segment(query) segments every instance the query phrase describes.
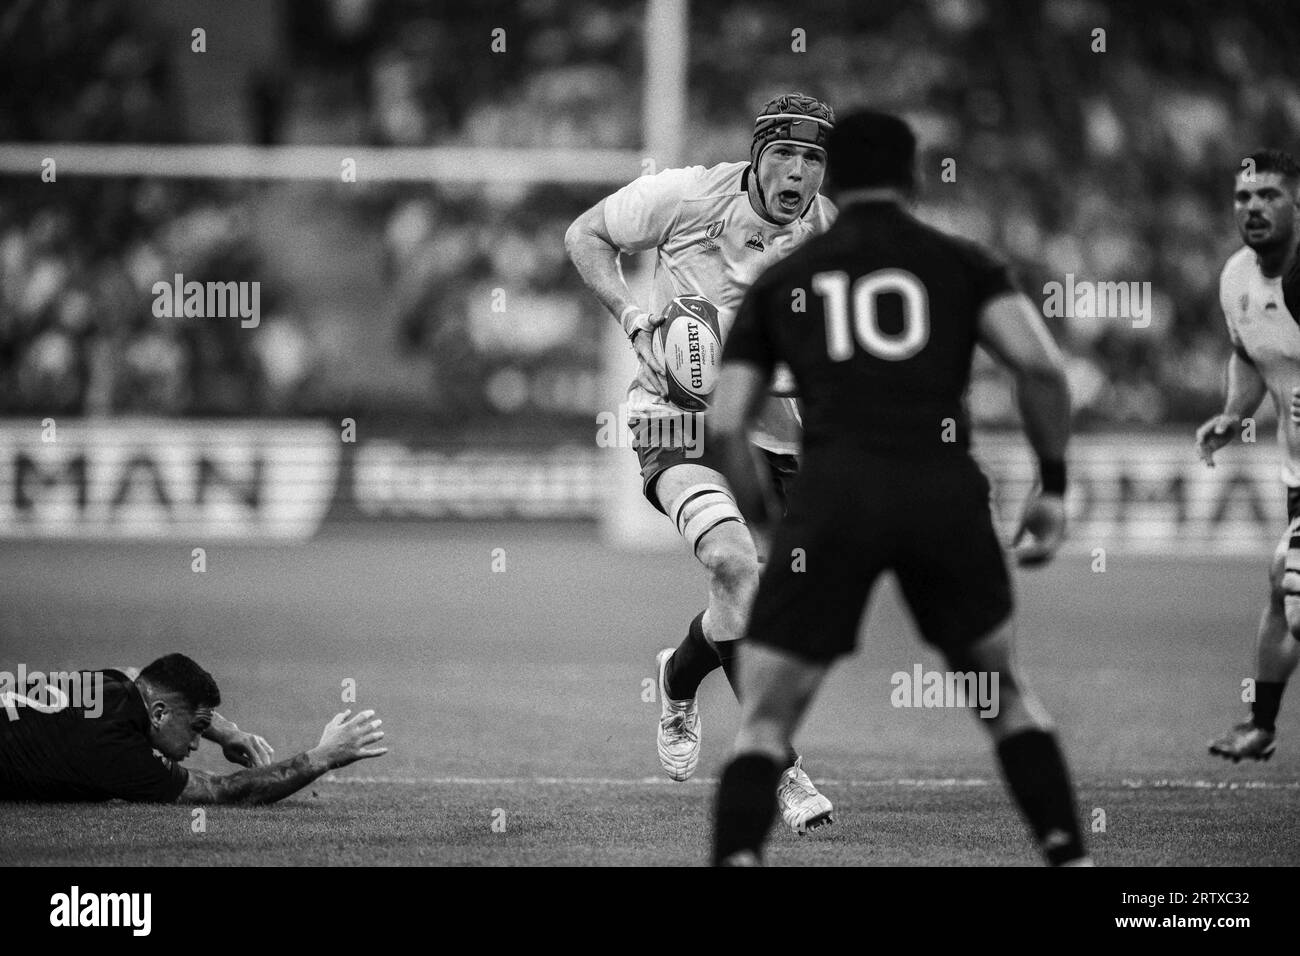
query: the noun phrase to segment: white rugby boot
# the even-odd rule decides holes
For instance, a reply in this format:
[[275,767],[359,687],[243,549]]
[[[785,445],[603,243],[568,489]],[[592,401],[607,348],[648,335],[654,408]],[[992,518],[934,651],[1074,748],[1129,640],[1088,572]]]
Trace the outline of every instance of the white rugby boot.
[[778,783],[777,795],[780,812],[783,820],[795,833],[800,835],[833,823],[833,807],[830,801],[820,793],[802,768],[802,757],[798,757],[793,765],[783,772]]
[[666,691],[666,667],[676,649],[666,648],[657,654],[658,686],[661,708],[657,734],[657,751],[662,768],[673,781],[686,781],[694,772],[698,763],[701,744],[701,722],[696,698],[671,700]]

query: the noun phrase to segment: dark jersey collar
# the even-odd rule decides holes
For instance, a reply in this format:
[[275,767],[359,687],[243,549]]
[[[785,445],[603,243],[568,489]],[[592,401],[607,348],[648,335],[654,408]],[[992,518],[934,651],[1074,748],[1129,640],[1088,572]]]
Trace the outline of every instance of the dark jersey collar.
[[117,683],[114,696],[115,715],[123,718],[142,732],[147,733],[149,726],[149,716],[148,709],[138,685],[126,674],[117,670],[107,669],[103,671],[105,682],[105,698],[109,697],[110,683]]

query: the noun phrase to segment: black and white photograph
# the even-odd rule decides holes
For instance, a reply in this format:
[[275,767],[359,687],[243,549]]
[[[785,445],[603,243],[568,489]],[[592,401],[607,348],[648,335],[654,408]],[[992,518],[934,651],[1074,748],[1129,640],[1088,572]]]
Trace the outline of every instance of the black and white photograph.
[[1286,692],[1300,653],[1300,6],[1290,0],[571,0],[3,0],[0,4],[0,866],[74,874],[26,921],[149,936],[148,903],[93,877],[143,868],[710,867],[965,868],[1093,867],[1165,874],[1113,885],[1087,915],[1116,936],[1164,927],[1227,936],[1263,924],[1234,871],[1300,865],[1300,691]]

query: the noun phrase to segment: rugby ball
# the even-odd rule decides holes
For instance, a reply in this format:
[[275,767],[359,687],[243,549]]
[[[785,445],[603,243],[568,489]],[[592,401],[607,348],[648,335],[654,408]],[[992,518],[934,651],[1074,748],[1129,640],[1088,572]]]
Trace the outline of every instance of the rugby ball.
[[722,355],[722,337],[716,307],[703,295],[689,294],[674,298],[663,310],[663,322],[655,329],[654,340],[656,353],[661,357],[665,368],[669,401],[685,411],[696,412],[705,410],[717,382]]

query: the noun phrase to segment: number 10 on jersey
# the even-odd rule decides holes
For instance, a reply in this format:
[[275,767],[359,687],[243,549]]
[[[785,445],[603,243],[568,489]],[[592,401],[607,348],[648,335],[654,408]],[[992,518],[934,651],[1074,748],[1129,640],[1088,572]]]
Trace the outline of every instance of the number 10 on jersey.
[[[927,291],[920,280],[912,273],[898,269],[884,269],[859,277],[852,286],[853,334],[849,327],[850,286],[848,273],[844,271],[819,272],[812,276],[812,288],[823,300],[829,357],[834,361],[846,361],[854,355],[853,336],[868,353],[887,361],[902,361],[913,356],[923,348],[928,340],[930,328]],[[887,335],[880,328],[877,311],[877,299],[885,293],[897,293],[902,299],[902,329],[897,335]]]

